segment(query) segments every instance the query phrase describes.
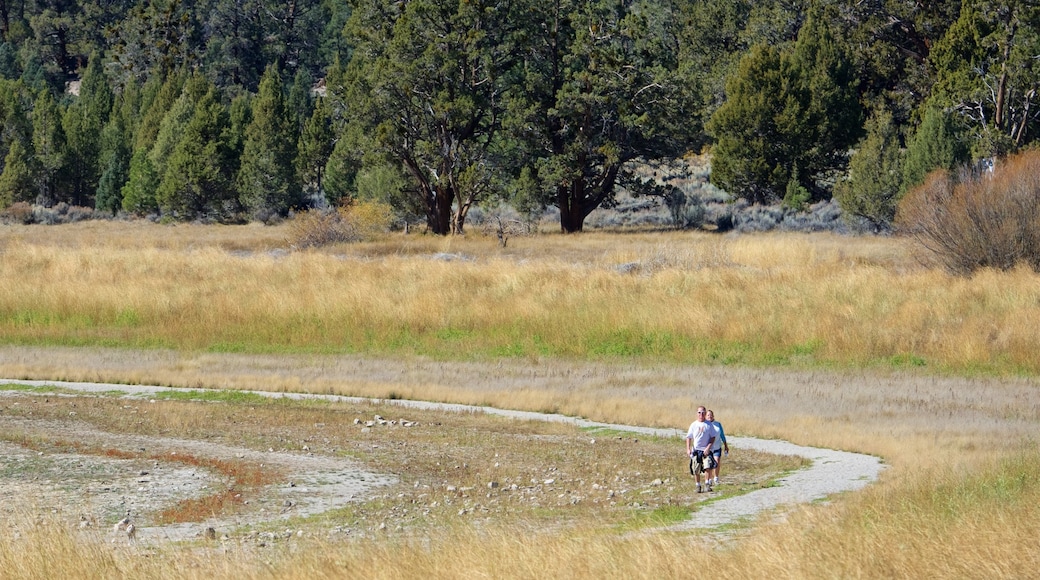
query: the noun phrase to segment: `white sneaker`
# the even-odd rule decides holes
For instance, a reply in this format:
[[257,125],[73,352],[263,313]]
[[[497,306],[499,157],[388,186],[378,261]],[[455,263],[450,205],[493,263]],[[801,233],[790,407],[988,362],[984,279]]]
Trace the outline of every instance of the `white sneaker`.
[[714,477],[713,485],[718,485],[719,483],[719,481],[717,477],[715,479]]

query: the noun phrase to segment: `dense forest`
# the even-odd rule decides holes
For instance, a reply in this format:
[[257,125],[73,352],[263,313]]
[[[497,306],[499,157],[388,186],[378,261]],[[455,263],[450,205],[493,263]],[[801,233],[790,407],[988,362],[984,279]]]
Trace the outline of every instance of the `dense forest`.
[[846,213],[889,227],[899,199],[937,168],[964,171],[1029,147],[1038,139],[1036,96],[1040,80],[1040,9],[1034,1],[766,0],[208,0],[0,0],[0,208],[64,205],[162,220],[268,221],[298,210],[373,198],[386,202],[403,220],[423,220],[433,233],[461,232],[471,207],[504,201],[526,213],[556,206],[563,232],[580,231],[589,212],[611,202],[620,186],[646,195],[669,195],[657,184],[640,182],[630,170],[631,161],[674,158],[690,152],[711,152],[713,182],[735,199],[797,207],[834,198]]

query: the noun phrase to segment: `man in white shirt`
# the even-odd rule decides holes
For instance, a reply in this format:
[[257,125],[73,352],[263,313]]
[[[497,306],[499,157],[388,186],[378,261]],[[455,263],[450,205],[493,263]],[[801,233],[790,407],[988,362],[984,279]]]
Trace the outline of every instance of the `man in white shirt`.
[[[712,424],[706,421],[706,409],[703,405],[697,409],[697,418],[690,426],[685,438],[687,455],[699,466],[694,471],[697,483],[697,492],[702,493],[701,478],[702,465],[706,458],[713,462],[712,448],[716,437],[716,429]],[[709,477],[705,483],[707,491],[712,491],[712,481]]]

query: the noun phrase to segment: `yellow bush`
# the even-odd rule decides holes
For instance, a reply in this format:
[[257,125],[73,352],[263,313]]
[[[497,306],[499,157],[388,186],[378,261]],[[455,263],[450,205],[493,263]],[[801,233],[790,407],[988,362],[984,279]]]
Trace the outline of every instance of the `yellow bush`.
[[371,239],[388,230],[392,219],[392,211],[389,205],[374,201],[360,201],[334,210],[313,210],[299,214],[289,223],[289,242],[295,248],[318,247],[337,243],[362,241]]
[[389,230],[393,217],[392,208],[384,202],[368,200],[366,201],[357,201],[339,210],[348,222],[352,224],[360,239],[369,240]]

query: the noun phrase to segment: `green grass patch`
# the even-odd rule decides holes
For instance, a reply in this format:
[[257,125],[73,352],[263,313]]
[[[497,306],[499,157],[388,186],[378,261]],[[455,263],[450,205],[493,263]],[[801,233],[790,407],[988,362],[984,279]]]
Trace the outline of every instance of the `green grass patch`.
[[0,390],[24,392],[43,394],[71,393],[80,394],[80,392],[53,385],[42,385],[38,386],[19,384],[8,383],[4,384],[0,384]]
[[889,363],[896,368],[918,368],[927,366],[926,360],[922,357],[909,353],[900,353],[889,358]]
[[22,392],[32,392],[39,388],[29,385],[6,383],[0,385],[0,390]]
[[182,401],[221,402],[243,404],[263,404],[272,401],[271,397],[254,393],[232,390],[191,390],[187,391],[179,390],[164,391],[147,395],[147,398],[159,400]]

